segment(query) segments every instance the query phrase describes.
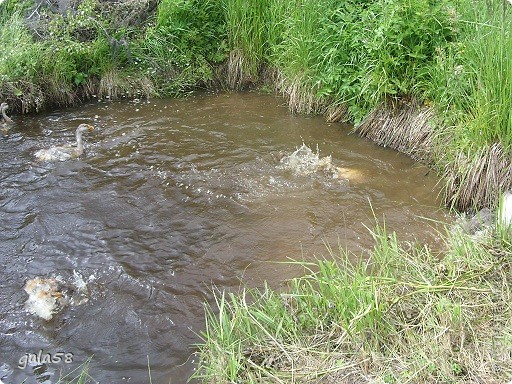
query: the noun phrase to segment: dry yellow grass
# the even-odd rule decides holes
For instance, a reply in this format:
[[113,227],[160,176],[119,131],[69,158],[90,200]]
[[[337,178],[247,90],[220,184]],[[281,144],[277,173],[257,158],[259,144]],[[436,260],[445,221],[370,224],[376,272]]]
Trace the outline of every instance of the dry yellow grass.
[[466,210],[470,208],[480,208],[486,206],[495,206],[502,192],[510,189],[512,185],[512,160],[510,156],[498,142],[490,146],[479,148],[476,153],[469,156],[465,153],[461,153],[456,156],[453,162],[447,165],[443,177],[446,182],[446,187],[445,202],[448,206],[452,206],[462,210]]
[[374,109],[355,130],[359,134],[370,139],[380,145],[392,148],[407,154],[415,159],[427,162],[431,161],[433,149],[433,138],[434,134],[432,124],[434,116],[434,108],[422,106],[413,100],[411,101],[401,101],[393,104],[389,103],[383,104]]

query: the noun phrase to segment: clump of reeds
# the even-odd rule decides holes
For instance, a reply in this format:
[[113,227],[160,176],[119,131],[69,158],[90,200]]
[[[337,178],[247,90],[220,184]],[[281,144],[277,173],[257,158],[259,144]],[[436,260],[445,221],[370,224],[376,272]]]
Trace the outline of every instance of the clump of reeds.
[[274,84],[275,90],[283,95],[287,100],[289,109],[294,113],[305,114],[326,114],[327,108],[326,102],[317,97],[314,91],[302,78],[298,77],[294,79],[290,79],[284,76],[281,72],[277,72]]
[[268,13],[272,2],[271,0],[223,0],[223,4],[227,33],[227,42],[230,52],[227,64],[226,76],[227,84],[230,89],[239,90],[244,89],[258,82],[263,65],[267,62],[268,57],[269,37],[269,27],[266,25],[270,22]]
[[433,107],[422,106],[415,100],[409,100],[404,99],[394,103],[390,102],[381,104],[374,109],[355,130],[358,133],[385,147],[390,147],[399,151],[407,154],[413,158],[429,163],[432,159],[434,131],[434,119],[435,113]]
[[504,4],[487,4],[479,7],[467,16],[475,21],[466,27],[464,49],[459,55],[460,71],[464,79],[465,89],[462,102],[453,105],[459,108],[447,114],[452,116],[451,123],[447,129],[452,131],[449,135],[445,155],[440,162],[444,164],[446,185],[446,201],[449,205],[462,210],[474,207],[489,206],[496,200],[501,192],[512,187],[512,115],[509,110],[512,99],[512,65],[509,59],[512,54],[512,18],[510,14],[512,6]]
[[512,373],[512,358],[509,352],[512,345],[512,321],[511,286],[512,278],[511,251],[496,245],[496,235],[477,240],[457,229],[447,235],[446,246],[442,257],[425,247],[402,247],[393,234],[378,226],[373,233],[376,243],[368,258],[353,263],[354,256],[341,249],[337,252],[329,248],[330,257],[314,263],[302,263],[309,275],[290,281],[288,289],[278,292],[266,287],[260,290],[243,290],[237,294],[215,293],[216,308],[206,308],[206,329],[200,349],[199,369],[195,376],[205,382],[279,382],[294,383],[305,382],[340,383],[347,382],[368,383],[372,382],[399,383],[449,382],[454,383],[478,382],[495,383],[506,382]]
[[472,208],[491,207],[495,206],[501,192],[509,189],[512,184],[512,160],[509,153],[504,149],[501,143],[494,143],[494,144],[476,148],[472,151],[460,152],[446,167],[444,178],[446,185],[445,203],[449,206],[457,207],[462,210],[466,210]]
[[130,75],[125,72],[113,69],[110,71],[105,73],[101,78],[99,85],[97,88],[97,97],[101,99],[107,99],[114,100],[123,98],[148,97],[155,94],[156,91],[153,84],[149,78],[145,76],[140,76]]

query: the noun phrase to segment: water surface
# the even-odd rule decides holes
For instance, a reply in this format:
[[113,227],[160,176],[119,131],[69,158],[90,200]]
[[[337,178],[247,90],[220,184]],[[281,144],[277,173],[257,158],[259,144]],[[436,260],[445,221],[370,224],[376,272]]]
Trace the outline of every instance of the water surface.
[[[326,122],[320,117],[291,116],[281,99],[272,96],[247,93],[196,96],[185,100],[146,100],[114,103],[100,102],[32,117],[19,117],[8,135],[0,136],[0,261],[2,265],[0,299],[0,379],[6,383],[56,383],[61,371],[70,372],[93,355],[89,374],[101,383],[148,382],[148,360],[153,383],[184,383],[194,368],[193,345],[203,327],[203,301],[211,301],[212,286],[235,291],[242,285],[261,286],[264,279],[277,288],[284,280],[302,273],[299,267],[280,263],[291,259],[308,260],[327,255],[325,243],[361,254],[373,246],[366,226],[373,227],[374,216],[385,217],[388,230],[397,232],[400,239],[435,242],[437,237],[430,220],[447,220],[440,208],[435,176],[405,156],[349,134],[351,128]],[[77,274],[88,285],[89,301],[65,307],[48,322],[27,312],[24,306],[27,296],[23,288],[26,281],[37,276],[56,277],[71,283]],[[74,129],[82,122],[94,124],[97,129],[86,137],[86,155],[80,160],[55,163],[37,163],[32,155],[37,149],[72,140]],[[347,170],[340,179],[332,171],[297,172],[284,162],[304,143],[319,158],[330,156],[332,166]],[[40,351],[73,353],[73,362],[18,367],[20,357]]]

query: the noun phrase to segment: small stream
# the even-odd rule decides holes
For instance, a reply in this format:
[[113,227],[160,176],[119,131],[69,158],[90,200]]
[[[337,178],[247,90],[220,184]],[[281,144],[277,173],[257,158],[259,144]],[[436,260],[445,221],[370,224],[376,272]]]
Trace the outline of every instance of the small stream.
[[[0,261],[3,266],[0,278],[0,380],[4,383],[56,383],[61,376],[77,368],[90,358],[89,374],[100,383],[149,383],[148,363],[153,384],[185,383],[195,367],[194,347],[204,326],[204,302],[212,302],[212,287],[236,291],[243,285],[256,287],[269,280],[271,287],[279,287],[284,280],[303,273],[298,265],[282,263],[291,260],[309,260],[328,255],[325,244],[348,249],[362,256],[374,245],[366,227],[385,217],[387,230],[397,232],[399,239],[436,244],[440,222],[450,220],[440,206],[438,179],[425,168],[405,156],[350,134],[350,127],[326,123],[321,117],[292,116],[280,98],[253,93],[201,95],[181,100],[100,101],[75,108],[32,116],[14,116],[15,124],[6,135],[0,133]],[[64,294],[75,295],[80,284],[80,298],[59,309],[48,321],[28,311],[25,283],[37,277],[56,280],[67,289]],[[97,128],[85,136],[86,154],[80,160],[42,164],[34,159],[35,150],[60,143],[73,141],[75,128],[81,123],[90,123]],[[31,354],[58,356],[59,352],[70,355],[68,361],[21,363]]]

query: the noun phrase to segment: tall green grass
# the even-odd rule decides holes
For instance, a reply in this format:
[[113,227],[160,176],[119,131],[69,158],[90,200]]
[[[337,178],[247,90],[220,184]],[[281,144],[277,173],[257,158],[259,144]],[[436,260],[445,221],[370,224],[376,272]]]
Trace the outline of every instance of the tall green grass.
[[225,26],[222,9],[220,2],[211,0],[204,1],[192,0],[165,0],[159,3],[156,16],[155,25],[148,29],[144,38],[141,42],[141,59],[146,65],[155,82],[163,94],[177,94],[181,91],[192,89],[196,86],[205,85],[215,80],[215,67],[227,57],[227,49],[225,45]]
[[0,45],[4,47],[2,55],[0,55],[0,75],[2,82],[14,80],[26,76],[30,78],[37,76],[41,69],[41,63],[44,57],[44,45],[33,42],[32,37],[24,26],[22,17],[19,13],[15,13],[4,21],[0,30]]
[[260,290],[243,290],[237,294],[216,293],[214,306],[206,308],[206,329],[200,349],[199,368],[195,376],[203,382],[287,382],[367,382],[402,383],[439,382],[462,383],[480,380],[487,382],[506,382],[512,372],[512,362],[508,352],[512,346],[512,307],[509,300],[511,292],[508,283],[512,277],[508,264],[512,254],[508,251],[497,256],[494,252],[496,235],[476,239],[455,228],[447,237],[443,257],[425,247],[405,248],[380,225],[373,231],[375,246],[368,259],[354,262],[355,257],[342,250],[329,249],[329,257],[312,264],[302,263],[309,275],[292,280],[285,291],[277,292],[266,286]]
[[[283,89],[296,105],[296,110],[317,112],[322,111],[322,107],[331,104],[346,104],[349,113],[347,120],[359,122],[379,103],[389,98],[397,98],[421,93],[428,87],[425,68],[434,61],[436,48],[445,46],[458,35],[450,13],[448,1],[433,3],[423,0],[396,1],[386,0],[371,2],[363,0],[352,0],[340,3],[332,0],[289,2],[285,7],[282,2],[273,2],[269,15],[277,15],[281,20],[272,19],[277,27],[272,30],[272,43],[269,47],[269,63],[277,69],[285,79]],[[319,107],[304,108],[301,103],[317,103]]]
[[268,58],[269,40],[269,34],[268,27],[270,21],[266,12],[271,12],[271,6],[272,0],[223,0],[223,10],[225,17],[227,36],[227,43],[230,50],[230,57],[228,61],[227,76],[227,82],[230,87],[234,89],[239,89],[253,82],[258,82],[262,66],[267,63]]
[[438,54],[438,65],[431,70],[436,75],[429,91],[432,95],[433,104],[437,107],[440,123],[436,132],[437,138],[436,145],[439,155],[436,159],[439,169],[443,169],[446,183],[446,201],[448,205],[463,210],[475,207],[494,206],[499,198],[499,194],[512,186],[512,175],[509,171],[511,165],[512,125],[512,118],[509,107],[512,95],[512,69],[509,58],[512,54],[512,6],[506,2],[470,2],[462,1],[454,15],[459,20],[460,38]]
[[512,111],[510,107],[512,102],[512,63],[510,59],[512,55],[512,18],[510,14],[512,7],[510,5],[509,17],[503,18],[500,11],[495,11],[475,25],[471,40],[467,44],[467,64],[470,80],[470,108],[468,118],[463,121],[464,126],[459,128],[457,141],[463,146],[474,147],[478,148],[498,141],[508,150],[512,148]]

